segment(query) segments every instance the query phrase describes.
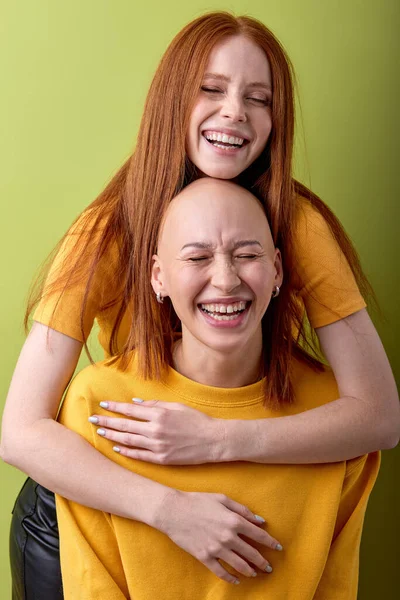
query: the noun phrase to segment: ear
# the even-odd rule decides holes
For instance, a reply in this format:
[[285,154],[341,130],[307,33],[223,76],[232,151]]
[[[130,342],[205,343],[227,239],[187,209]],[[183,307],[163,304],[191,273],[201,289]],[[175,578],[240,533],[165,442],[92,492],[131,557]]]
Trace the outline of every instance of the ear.
[[279,287],[281,287],[283,280],[283,274],[282,259],[281,255],[280,250],[276,248],[275,251],[275,257],[274,264],[276,272],[275,276],[275,280],[274,283]]
[[168,295],[165,288],[164,283],[164,277],[161,260],[157,255],[153,255],[152,260],[151,283],[153,289],[155,294],[160,293],[164,298]]

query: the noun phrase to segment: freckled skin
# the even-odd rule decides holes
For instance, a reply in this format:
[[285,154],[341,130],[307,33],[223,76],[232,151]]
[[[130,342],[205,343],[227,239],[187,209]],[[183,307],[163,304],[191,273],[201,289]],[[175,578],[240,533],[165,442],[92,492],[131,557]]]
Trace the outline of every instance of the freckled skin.
[[[272,80],[269,62],[263,50],[243,35],[229,37],[217,44],[211,52],[205,72],[225,77],[205,77],[191,116],[186,141],[186,153],[201,173],[207,176],[225,179],[234,179],[254,162],[265,147],[272,129],[271,109],[272,91]],[[205,140],[202,134],[205,130],[217,131],[224,128],[233,129],[238,137],[244,137],[250,141],[237,152],[227,153],[216,149]],[[254,87],[253,83],[262,84]]]

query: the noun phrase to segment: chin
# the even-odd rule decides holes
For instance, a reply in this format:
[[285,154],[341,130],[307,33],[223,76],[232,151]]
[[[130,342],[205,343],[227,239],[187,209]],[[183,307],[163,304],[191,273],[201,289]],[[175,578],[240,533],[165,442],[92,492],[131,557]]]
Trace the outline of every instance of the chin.
[[202,169],[202,173],[206,176],[212,178],[228,180],[234,179],[240,175],[244,171],[245,167],[243,169],[224,166],[219,166],[214,164],[209,166],[209,168]]
[[203,340],[203,344],[211,350],[215,352],[220,352],[218,353],[229,355],[238,351],[238,346],[241,346],[240,342],[232,340],[210,339],[208,340]]

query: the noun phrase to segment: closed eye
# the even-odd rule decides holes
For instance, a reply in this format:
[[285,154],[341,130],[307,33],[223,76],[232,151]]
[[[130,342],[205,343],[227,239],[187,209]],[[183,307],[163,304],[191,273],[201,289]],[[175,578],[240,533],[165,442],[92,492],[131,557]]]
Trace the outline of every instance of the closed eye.
[[265,105],[263,106],[267,106],[271,105],[271,100],[269,99],[263,99],[259,98],[249,97],[248,100],[253,101],[258,104]]
[[210,88],[205,86],[201,86],[201,90],[205,92],[212,93],[223,93],[221,89],[215,88]]
[[237,255],[236,258],[243,259],[253,259],[257,258],[257,255],[255,254],[240,254],[242,255]]
[[199,262],[204,261],[208,259],[208,257],[204,256],[200,256],[202,257],[191,257],[187,259],[190,262]]

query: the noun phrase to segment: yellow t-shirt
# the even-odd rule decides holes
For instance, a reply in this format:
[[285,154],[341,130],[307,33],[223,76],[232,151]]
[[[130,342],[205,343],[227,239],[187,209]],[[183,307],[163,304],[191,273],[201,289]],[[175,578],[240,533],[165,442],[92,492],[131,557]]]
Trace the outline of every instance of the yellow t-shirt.
[[[360,310],[366,306],[347,261],[333,237],[328,225],[324,219],[305,199],[299,198],[299,207],[295,231],[296,279],[299,300],[303,302],[311,325],[315,328],[327,325]],[[85,287],[72,285],[61,295],[55,294],[51,297],[45,297],[35,311],[34,319],[80,341],[87,338],[96,318],[100,329],[99,340],[107,355],[109,340],[120,304],[115,304],[102,311],[98,309],[113,300],[115,295],[115,276],[118,250],[115,245],[108,255],[101,259],[94,278],[84,317],[84,337],[80,325],[80,309]],[[49,280],[61,271],[74,250],[75,237],[79,226],[79,220],[70,233],[55,260],[49,275]],[[118,334],[118,344],[121,349],[128,334],[131,317],[128,310],[124,316]],[[90,256],[90,248],[96,237],[88,245],[88,256]]]
[[142,381],[137,375],[134,359],[125,373],[103,362],[85,369],[72,381],[59,417],[60,422],[77,432],[108,458],[134,472],[179,490],[223,493],[266,518],[268,531],[283,544],[284,552],[277,552],[258,545],[259,550],[273,565],[273,574],[260,573],[254,578],[241,577],[240,585],[234,586],[220,580],[196,559],[178,547],[164,534],[142,523],[108,514],[56,497],[60,539],[61,561],[65,600],[122,600],[126,598],[143,600],[356,600],[360,538],[366,505],[379,469],[379,452],[345,462],[312,465],[273,465],[238,462],[189,466],[163,466],[132,460],[115,453],[110,441],[97,435],[94,426],[88,422],[88,415],[104,412],[98,402],[108,397],[118,402],[129,402],[135,396],[145,399],[159,398],[193,407],[213,417],[231,419],[273,418],[301,412],[336,399],[338,392],[331,372],[317,373],[301,364],[294,364],[293,380],[296,400],[293,405],[274,412],[263,407],[263,382],[241,388],[229,389],[199,385],[170,368],[161,382]]

